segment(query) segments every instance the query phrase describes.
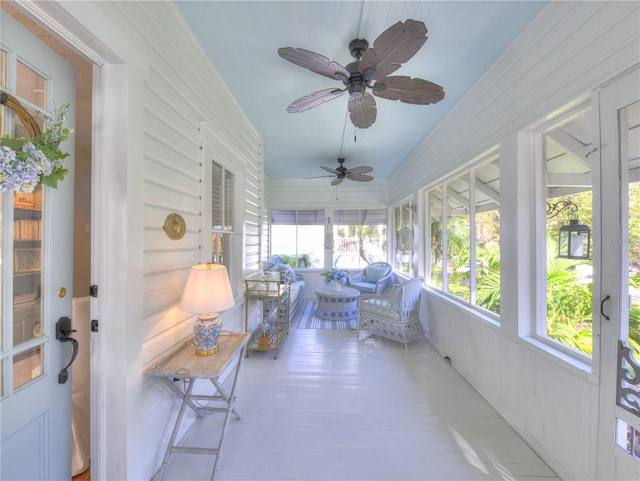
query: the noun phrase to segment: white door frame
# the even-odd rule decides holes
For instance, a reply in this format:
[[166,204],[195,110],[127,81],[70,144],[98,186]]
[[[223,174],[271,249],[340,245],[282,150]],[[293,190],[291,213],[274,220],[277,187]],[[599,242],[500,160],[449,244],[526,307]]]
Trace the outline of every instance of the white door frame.
[[[625,414],[622,409],[616,406],[616,393],[618,362],[618,342],[622,318],[628,316],[629,307],[626,301],[627,297],[622,291],[627,285],[622,279],[628,276],[627,265],[623,250],[628,248],[629,237],[622,231],[621,218],[621,190],[627,174],[620,169],[629,167],[621,165],[619,142],[619,123],[616,118],[620,109],[638,100],[639,92],[637,88],[639,75],[638,66],[610,82],[598,92],[600,115],[600,130],[599,134],[601,162],[601,190],[608,195],[601,195],[602,235],[601,259],[602,267],[600,296],[594,298],[594,316],[599,316],[600,330],[599,389],[599,408],[597,450],[597,479],[613,479],[616,475],[616,463],[636,465],[635,461],[630,462],[615,444],[614,424],[617,417],[624,418]],[[601,305],[607,319],[598,311]],[[608,93],[605,100],[603,92]]]
[[123,390],[127,377],[126,367],[127,297],[126,269],[122,268],[122,255],[126,250],[127,239],[126,220],[126,183],[127,161],[126,122],[128,115],[128,69],[120,59],[59,4],[52,2],[33,2],[25,0],[14,0],[15,5],[38,23],[69,45],[80,55],[94,65],[92,137],[91,283],[99,285],[99,297],[91,299],[91,319],[99,320],[100,332],[91,336],[91,479],[127,479],[127,395]]

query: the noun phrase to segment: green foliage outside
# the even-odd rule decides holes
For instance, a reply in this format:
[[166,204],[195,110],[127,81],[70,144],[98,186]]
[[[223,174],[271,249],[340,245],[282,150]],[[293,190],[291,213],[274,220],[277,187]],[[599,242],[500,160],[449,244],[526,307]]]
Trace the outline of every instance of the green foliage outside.
[[551,232],[547,236],[547,291],[546,295],[547,311],[547,333],[548,337],[577,350],[592,355],[592,283],[582,281],[576,267],[581,264],[590,264],[586,261],[560,258],[556,258],[557,248],[557,243]]
[[[569,347],[590,355],[592,354],[592,283],[583,279],[578,268],[580,264],[589,264],[589,261],[557,258],[557,243],[552,231],[547,237],[547,250],[550,254],[547,260],[547,336]],[[476,250],[476,305],[496,313],[500,312],[500,254],[498,245],[479,245]],[[455,256],[451,264],[452,274],[449,279],[448,292],[464,299],[469,290],[465,285],[469,278],[469,272],[459,272],[459,267],[471,264],[469,249],[455,242]],[[640,353],[640,304],[633,302],[629,314],[629,345],[636,351],[636,358]],[[630,288],[640,289],[640,273],[629,278]],[[441,270],[431,272],[436,281],[441,283]],[[442,253],[437,249],[433,254],[437,257],[441,257]],[[440,226],[436,225],[435,234],[440,235]],[[439,246],[438,241],[432,238],[432,245]]]
[[272,255],[271,260],[274,263],[278,263],[287,264],[294,268],[307,268],[312,267],[312,263],[309,254],[301,254],[297,256],[293,255],[280,254]]

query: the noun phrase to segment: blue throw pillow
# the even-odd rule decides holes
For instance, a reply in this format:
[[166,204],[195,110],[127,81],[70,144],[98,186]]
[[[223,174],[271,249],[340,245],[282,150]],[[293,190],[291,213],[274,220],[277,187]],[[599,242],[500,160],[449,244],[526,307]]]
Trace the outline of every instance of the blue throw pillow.
[[287,264],[280,264],[278,265],[277,266],[278,270],[280,273],[280,277],[282,282],[294,282],[296,279],[296,275],[292,268]]
[[365,279],[364,277],[365,282],[377,283],[380,279],[386,276],[389,272],[389,267],[385,266],[368,266],[365,270]]

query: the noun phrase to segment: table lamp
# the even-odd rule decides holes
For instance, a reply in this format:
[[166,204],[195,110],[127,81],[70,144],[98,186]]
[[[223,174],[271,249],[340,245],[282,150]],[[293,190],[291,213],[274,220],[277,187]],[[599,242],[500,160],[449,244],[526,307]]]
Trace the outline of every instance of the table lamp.
[[196,354],[202,356],[212,355],[219,351],[218,340],[222,324],[218,312],[234,306],[234,300],[226,268],[224,265],[210,264],[198,264],[191,268],[180,303],[180,307],[184,312],[199,313],[193,327],[196,343]]

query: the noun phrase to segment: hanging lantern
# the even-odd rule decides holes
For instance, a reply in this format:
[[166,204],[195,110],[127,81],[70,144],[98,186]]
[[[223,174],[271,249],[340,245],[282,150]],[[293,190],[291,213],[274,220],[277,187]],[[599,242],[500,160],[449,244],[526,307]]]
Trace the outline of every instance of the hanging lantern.
[[571,219],[569,225],[564,225],[559,229],[558,240],[558,258],[577,259],[590,259],[590,239],[591,231],[589,227],[579,223],[579,219]]

